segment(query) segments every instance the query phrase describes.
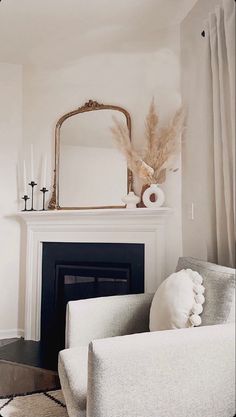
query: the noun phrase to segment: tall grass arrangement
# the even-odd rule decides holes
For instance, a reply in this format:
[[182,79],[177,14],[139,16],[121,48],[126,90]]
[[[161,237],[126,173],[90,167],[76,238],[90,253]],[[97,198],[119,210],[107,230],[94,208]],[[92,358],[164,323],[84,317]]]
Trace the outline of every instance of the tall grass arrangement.
[[127,165],[134,175],[140,178],[144,184],[159,183],[159,184],[164,182],[166,177],[166,171],[169,170],[176,171],[175,164],[178,154],[180,153],[181,147],[182,134],[184,126],[185,113],[183,107],[180,107],[175,113],[173,117],[165,127],[160,127],[159,118],[156,108],[154,98],[151,102],[145,123],[145,133],[146,145],[143,153],[138,152],[130,140],[129,132],[126,124],[113,117],[114,124],[111,129],[119,149],[124,155],[127,161]]

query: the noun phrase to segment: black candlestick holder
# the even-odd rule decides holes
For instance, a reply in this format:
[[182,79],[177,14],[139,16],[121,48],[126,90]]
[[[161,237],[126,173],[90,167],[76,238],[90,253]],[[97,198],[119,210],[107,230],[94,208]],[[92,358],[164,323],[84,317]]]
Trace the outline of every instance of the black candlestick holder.
[[46,192],[50,191],[45,187],[43,187],[40,191],[42,192],[43,196],[43,206],[42,211],[43,211],[47,210],[45,208],[45,196]]
[[32,181],[27,185],[30,185],[32,187],[31,196],[31,207],[30,211],[37,211],[33,208],[34,202],[33,198],[34,196],[34,187],[38,184],[33,181]]
[[25,195],[21,198],[24,200],[25,204],[24,205],[24,209],[21,211],[28,211],[27,208],[27,200],[31,199],[27,196],[29,195]]

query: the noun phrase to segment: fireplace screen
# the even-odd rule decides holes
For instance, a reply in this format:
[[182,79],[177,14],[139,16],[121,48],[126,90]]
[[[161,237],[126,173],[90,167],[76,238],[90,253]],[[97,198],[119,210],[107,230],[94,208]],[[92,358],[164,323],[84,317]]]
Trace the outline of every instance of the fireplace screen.
[[57,266],[57,272],[59,276],[63,280],[64,298],[66,302],[72,300],[97,297],[102,296],[122,294],[126,294],[129,292],[130,276],[130,266],[125,264],[111,264],[113,263],[101,264],[90,264],[74,266],[69,265]]

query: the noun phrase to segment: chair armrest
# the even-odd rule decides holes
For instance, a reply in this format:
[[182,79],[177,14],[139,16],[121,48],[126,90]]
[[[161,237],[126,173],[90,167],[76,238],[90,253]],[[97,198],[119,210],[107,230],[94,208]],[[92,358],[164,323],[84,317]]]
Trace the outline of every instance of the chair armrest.
[[186,329],[163,331],[133,335],[103,340],[95,340],[90,344],[89,352],[87,411],[87,417],[178,417],[229,417],[234,415],[234,325],[227,324]]
[[108,297],[103,297],[69,302],[67,306],[66,331],[66,348],[82,345],[88,345],[91,340],[115,336],[119,336],[134,333],[148,331],[149,327],[149,315],[150,307],[153,295],[149,294],[137,294],[133,295],[116,296]]

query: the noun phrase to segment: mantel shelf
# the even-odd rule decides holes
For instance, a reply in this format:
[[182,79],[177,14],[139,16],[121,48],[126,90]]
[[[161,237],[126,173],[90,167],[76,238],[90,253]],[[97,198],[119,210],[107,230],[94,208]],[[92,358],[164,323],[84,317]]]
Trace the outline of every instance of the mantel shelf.
[[36,211],[19,212],[18,215],[23,218],[26,223],[33,221],[50,221],[62,219],[65,220],[69,219],[90,218],[88,217],[95,218],[121,218],[140,218],[161,217],[170,215],[173,211],[173,209],[166,207],[161,207],[157,208],[147,208],[125,209],[122,208],[118,209],[94,209],[86,210],[58,210]]

